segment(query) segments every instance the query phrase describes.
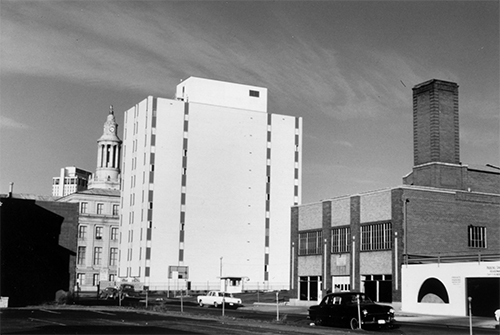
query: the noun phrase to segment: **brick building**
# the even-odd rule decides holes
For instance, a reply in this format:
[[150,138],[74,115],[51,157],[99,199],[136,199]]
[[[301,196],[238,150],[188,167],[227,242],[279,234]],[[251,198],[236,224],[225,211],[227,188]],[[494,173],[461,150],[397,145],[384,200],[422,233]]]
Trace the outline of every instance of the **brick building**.
[[[418,296],[407,296],[407,305],[414,311],[429,307],[427,299],[434,297],[432,303],[441,304],[441,312],[448,310],[450,314],[464,315],[466,290],[478,301],[482,300],[481,290],[473,290],[469,271],[460,273],[459,261],[476,260],[479,264],[478,274],[488,267],[500,267],[500,168],[490,165],[480,167],[461,164],[459,156],[458,84],[438,80],[431,80],[413,87],[414,137],[414,167],[412,172],[403,178],[402,186],[353,195],[324,200],[320,202],[292,207],[291,229],[292,233],[291,286],[297,293],[298,303],[316,302],[327,290],[360,290],[365,292],[374,300],[382,302],[402,302],[403,287],[419,292]],[[461,287],[457,296],[449,297],[448,302],[434,285],[424,285],[426,278],[419,282],[402,275],[402,265],[407,268],[415,263],[439,264],[444,261],[455,264],[454,274],[444,272],[438,282],[444,282],[443,286],[452,292],[448,286]],[[500,274],[493,271],[487,275],[494,279],[475,282],[475,286],[483,286],[492,292],[498,292]],[[498,299],[487,303],[498,304]],[[488,313],[490,307],[484,309],[484,313]]]

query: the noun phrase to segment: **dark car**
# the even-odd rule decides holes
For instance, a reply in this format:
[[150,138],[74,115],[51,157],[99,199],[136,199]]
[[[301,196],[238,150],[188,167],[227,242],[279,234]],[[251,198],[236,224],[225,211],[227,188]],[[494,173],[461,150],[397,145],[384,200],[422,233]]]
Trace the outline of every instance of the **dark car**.
[[100,296],[98,296],[102,299],[117,299],[121,296],[121,299],[128,298],[137,298],[140,296],[140,292],[136,291],[134,286],[130,284],[122,284],[118,287],[120,288],[114,287],[107,287],[100,292]]
[[128,297],[130,298],[135,297],[133,298],[139,297],[140,293],[137,291],[135,291],[135,289],[134,285],[128,284],[121,284],[119,289],[121,293],[122,298]]
[[359,315],[361,319],[361,328],[367,328],[371,326],[381,328],[394,328],[394,309],[390,306],[382,305],[374,303],[368,296],[361,292],[339,292],[329,294],[324,297],[319,305],[314,305],[309,308],[309,318],[317,325],[332,325],[347,326],[353,329],[358,329],[359,325]]
[[113,287],[107,287],[101,291],[100,294],[100,299],[117,299],[118,297],[119,292],[117,288]]

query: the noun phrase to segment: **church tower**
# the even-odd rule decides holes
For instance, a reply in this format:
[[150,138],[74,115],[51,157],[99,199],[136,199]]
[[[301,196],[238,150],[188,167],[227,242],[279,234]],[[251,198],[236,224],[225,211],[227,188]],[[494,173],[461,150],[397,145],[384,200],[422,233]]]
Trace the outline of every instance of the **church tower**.
[[105,189],[120,190],[120,169],[121,147],[122,142],[117,135],[118,124],[115,119],[113,108],[113,106],[110,106],[110,110],[103,128],[103,135],[98,139],[97,168],[89,186],[89,189]]

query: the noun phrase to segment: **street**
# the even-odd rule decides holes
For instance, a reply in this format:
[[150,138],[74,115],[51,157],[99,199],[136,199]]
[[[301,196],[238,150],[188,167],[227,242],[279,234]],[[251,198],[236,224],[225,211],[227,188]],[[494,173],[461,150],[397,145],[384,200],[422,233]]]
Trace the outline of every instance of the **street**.
[[[343,328],[310,326],[310,322],[304,315],[294,314],[281,314],[280,321],[276,321],[276,315],[248,310],[227,310],[223,318],[220,309],[191,306],[184,306],[184,312],[180,313],[180,305],[169,305],[167,312],[156,312],[124,307],[120,308],[108,306],[99,307],[91,306],[45,306],[45,308],[9,308],[0,310],[1,334],[352,334],[361,333],[394,334],[469,334],[469,328],[450,328],[427,325],[403,324],[397,329],[379,331],[353,330]],[[498,330],[474,329],[474,334],[498,334]]]

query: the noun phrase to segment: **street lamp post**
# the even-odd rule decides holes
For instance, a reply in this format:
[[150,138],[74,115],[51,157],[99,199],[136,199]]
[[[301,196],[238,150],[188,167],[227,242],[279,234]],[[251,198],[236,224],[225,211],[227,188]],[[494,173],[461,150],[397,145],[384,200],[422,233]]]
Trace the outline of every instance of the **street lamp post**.
[[472,308],[471,304],[472,300],[472,297],[469,296],[468,299],[469,318],[469,327],[470,335],[474,334],[473,333],[472,322]]

